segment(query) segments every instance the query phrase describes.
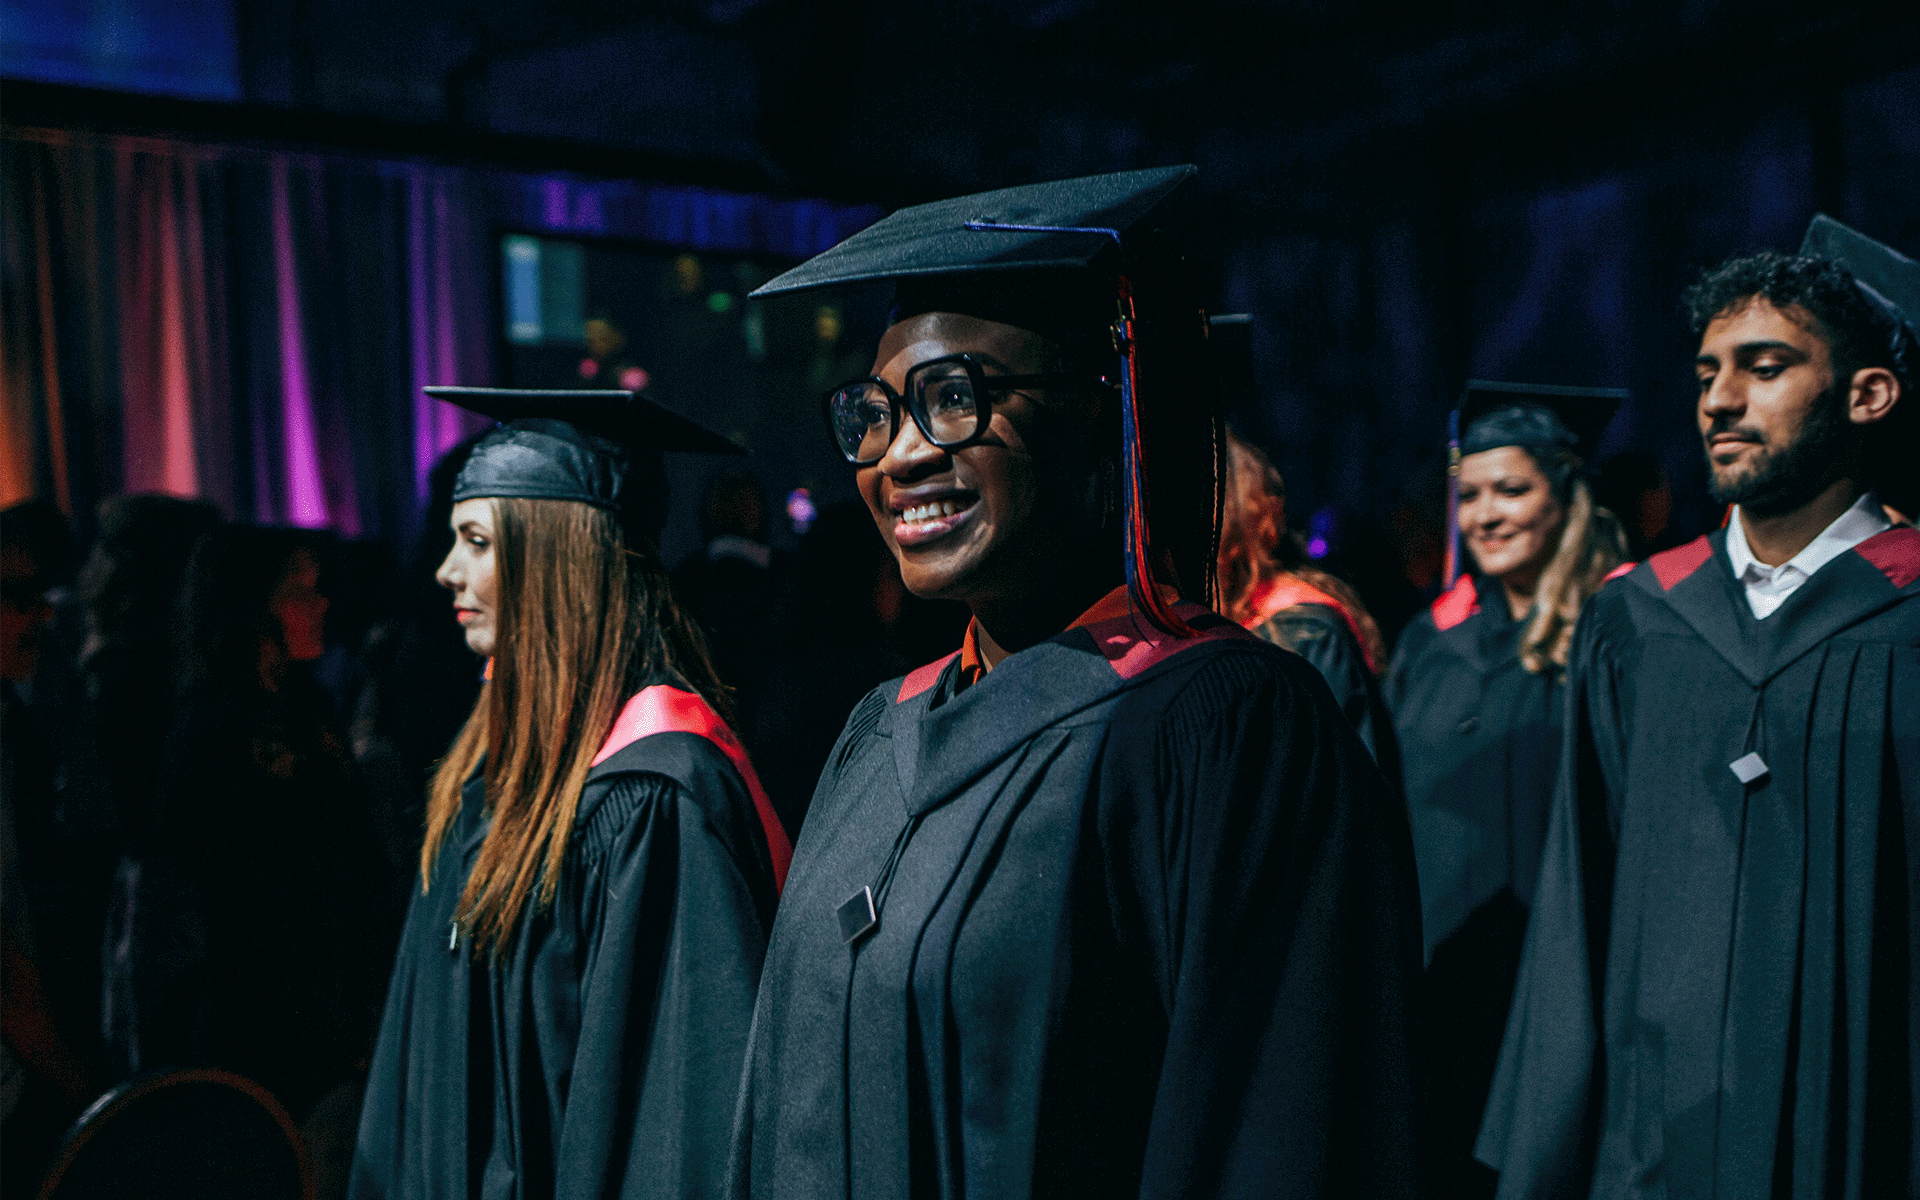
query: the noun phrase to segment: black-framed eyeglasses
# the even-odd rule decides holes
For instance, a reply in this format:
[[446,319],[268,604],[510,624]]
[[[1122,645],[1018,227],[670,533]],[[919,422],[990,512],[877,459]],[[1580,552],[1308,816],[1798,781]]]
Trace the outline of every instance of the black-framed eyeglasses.
[[971,355],[956,354],[917,364],[905,376],[904,396],[879,378],[871,377],[843,384],[824,396],[825,415],[836,446],[850,464],[864,467],[878,462],[899,433],[902,403],[924,437],[935,446],[952,452],[978,442],[989,428],[993,394],[1030,388],[1071,384],[1086,385],[1105,382],[1089,374],[989,375]]

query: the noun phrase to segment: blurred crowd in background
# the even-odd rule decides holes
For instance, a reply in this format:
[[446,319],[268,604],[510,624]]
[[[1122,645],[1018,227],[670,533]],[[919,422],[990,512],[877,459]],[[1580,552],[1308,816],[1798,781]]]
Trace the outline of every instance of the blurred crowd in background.
[[[0,513],[4,552],[4,863],[8,1044],[32,1048],[7,1067],[6,1194],[28,1194],[67,1125],[104,1089],[146,1071],[177,1065],[218,1065],[264,1083],[302,1128],[319,1164],[350,1151],[358,1094],[410,889],[418,887],[425,781],[471,709],[482,674],[432,573],[447,546],[446,515],[464,444],[437,466],[425,535],[408,549],[319,531],[227,523],[210,503],[155,494],[118,496],[101,504],[91,545],[80,545],[57,507],[28,501]],[[769,502],[753,475],[737,469],[713,478],[701,514],[706,544],[674,572],[684,603],[702,618],[766,788],[794,830],[847,711],[872,686],[957,645],[966,613],[908,595],[861,505],[828,506],[790,552],[768,545]]]

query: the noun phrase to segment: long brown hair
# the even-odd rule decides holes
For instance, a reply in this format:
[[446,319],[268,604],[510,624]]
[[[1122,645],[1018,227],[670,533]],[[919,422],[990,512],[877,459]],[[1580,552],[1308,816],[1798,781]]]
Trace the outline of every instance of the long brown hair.
[[1578,474],[1579,460],[1564,452],[1546,457],[1528,447],[1521,447],[1535,460],[1568,513],[1557,548],[1540,576],[1520,646],[1521,665],[1530,673],[1558,675],[1566,668],[1574,627],[1582,606],[1628,553],[1624,530],[1610,511],[1594,502],[1588,483]]
[[1217,592],[1221,613],[1243,626],[1256,617],[1255,603],[1268,584],[1289,575],[1334,599],[1346,612],[1371,669],[1377,674],[1388,663],[1384,641],[1357,593],[1344,580],[1310,565],[1285,525],[1285,487],[1283,477],[1262,452],[1229,430],[1226,435],[1224,500],[1217,558]]
[[626,700],[647,681],[674,680],[694,689],[731,723],[729,700],[712,667],[698,629],[678,611],[651,540],[625,531],[616,515],[586,504],[558,500],[495,498],[493,504],[498,596],[495,659],[470,718],[432,779],[421,862],[423,893],[431,881],[433,864],[460,811],[462,788],[483,761],[490,825],[461,898],[457,917],[476,945],[504,946],[531,896],[544,908],[555,894],[581,790],[592,762]]

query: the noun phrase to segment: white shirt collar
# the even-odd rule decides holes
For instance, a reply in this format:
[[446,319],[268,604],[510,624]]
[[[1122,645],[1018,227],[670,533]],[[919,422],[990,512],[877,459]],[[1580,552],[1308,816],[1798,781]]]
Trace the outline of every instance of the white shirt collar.
[[1758,562],[1752,553],[1744,531],[1739,507],[1735,505],[1729,518],[1726,546],[1735,579],[1745,582],[1751,573],[1767,580],[1796,570],[1802,577],[1809,577],[1829,562],[1866,540],[1891,527],[1891,523],[1872,492],[1863,494],[1847,509],[1787,563],[1774,568]]

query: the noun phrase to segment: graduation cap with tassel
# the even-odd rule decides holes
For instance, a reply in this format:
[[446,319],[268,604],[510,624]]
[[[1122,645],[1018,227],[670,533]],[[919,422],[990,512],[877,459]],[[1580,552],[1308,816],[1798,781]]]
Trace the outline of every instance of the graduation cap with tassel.
[[[1003,189],[905,208],[757,289],[756,297],[884,279],[895,282],[895,320],[930,311],[950,311],[1017,326],[1048,337],[1069,353],[1111,362],[1121,401],[1121,465],[1127,587],[1135,608],[1168,633],[1192,634],[1154,584],[1168,574],[1187,589],[1210,591],[1220,495],[1221,430],[1217,398],[1207,384],[1205,315],[1193,300],[1179,258],[1170,198],[1197,172],[1191,165],[1099,175]],[[1201,497],[1175,465],[1190,465],[1203,451],[1213,458],[1211,494]]]

